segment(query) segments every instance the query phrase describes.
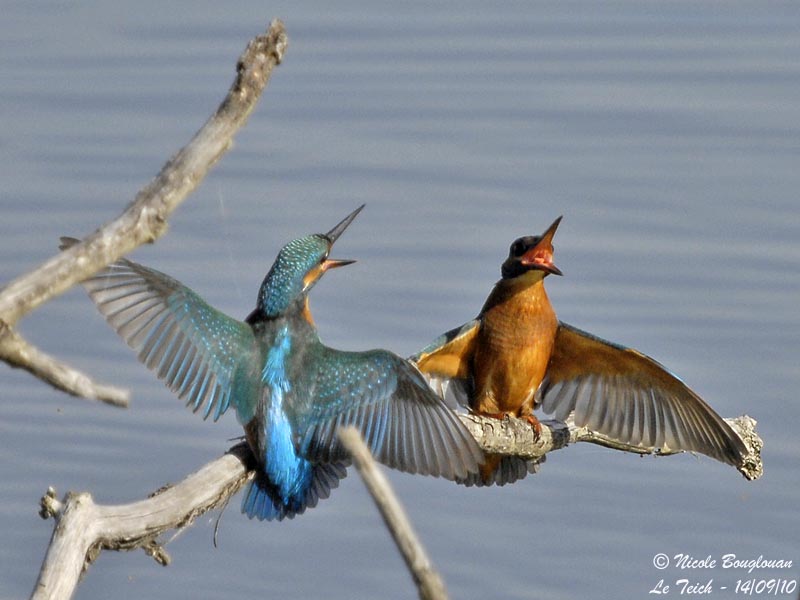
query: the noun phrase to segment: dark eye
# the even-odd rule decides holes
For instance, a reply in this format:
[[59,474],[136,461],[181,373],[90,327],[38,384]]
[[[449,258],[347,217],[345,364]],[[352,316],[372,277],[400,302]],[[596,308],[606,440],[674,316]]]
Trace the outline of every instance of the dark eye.
[[525,253],[525,246],[522,240],[518,239],[512,244],[511,249],[511,254],[518,257]]

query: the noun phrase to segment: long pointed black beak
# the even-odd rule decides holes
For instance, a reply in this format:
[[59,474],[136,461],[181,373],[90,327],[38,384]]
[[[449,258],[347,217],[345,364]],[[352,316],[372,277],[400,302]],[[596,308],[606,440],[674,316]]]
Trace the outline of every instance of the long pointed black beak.
[[563,217],[563,215],[557,218],[548,228],[541,236],[542,240],[547,239],[548,243],[552,244],[552,240],[557,229]]
[[338,238],[351,223],[364,207],[364,203],[347,216],[326,234],[325,236],[329,241],[332,246]]

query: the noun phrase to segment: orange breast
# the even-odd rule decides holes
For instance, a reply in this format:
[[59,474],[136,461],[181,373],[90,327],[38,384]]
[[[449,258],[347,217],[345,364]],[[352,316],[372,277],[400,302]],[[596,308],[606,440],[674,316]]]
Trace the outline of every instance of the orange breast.
[[482,323],[476,341],[473,369],[475,381],[475,395],[472,400],[472,408],[478,412],[487,414],[508,413],[517,416],[530,415],[533,409],[533,395],[544,377],[552,350],[557,326],[557,319],[544,289],[543,282],[539,280],[531,286],[502,288],[498,287],[489,298],[482,314]]

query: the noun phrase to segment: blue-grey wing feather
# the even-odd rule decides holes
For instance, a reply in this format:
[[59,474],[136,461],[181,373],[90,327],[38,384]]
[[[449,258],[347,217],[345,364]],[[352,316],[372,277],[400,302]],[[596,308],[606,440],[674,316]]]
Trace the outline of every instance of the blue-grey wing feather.
[[251,371],[257,367],[254,336],[249,326],[214,309],[191,290],[176,280],[160,272],[124,259],[114,263],[82,283],[106,320],[138,354],[138,358],[173,390],[196,412],[202,410],[203,418],[212,416],[215,421],[227,410],[234,396],[247,397]]
[[438,476],[453,480],[463,478],[477,470],[482,456],[474,440],[455,414],[430,391],[420,373],[409,363],[386,351],[373,351],[361,353],[341,352],[325,348],[325,354],[316,363],[316,375],[311,392],[313,400],[304,404],[297,416],[298,444],[301,452],[311,460],[327,462],[342,460],[346,455],[338,440],[337,431],[339,427],[351,425],[358,428],[376,459],[390,467],[407,472]]
[[564,323],[560,323],[547,374],[536,395],[542,410],[562,421],[572,414],[577,425],[584,426],[625,443],[652,449],[685,450],[699,452],[734,465],[739,465],[746,451],[742,440],[716,412],[680,380],[653,359],[635,350],[606,341]]

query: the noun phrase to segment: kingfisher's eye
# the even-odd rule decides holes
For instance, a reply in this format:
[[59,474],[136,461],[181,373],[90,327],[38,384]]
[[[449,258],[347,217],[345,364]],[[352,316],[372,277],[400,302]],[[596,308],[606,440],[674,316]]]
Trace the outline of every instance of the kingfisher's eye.
[[511,251],[512,255],[517,257],[523,255],[525,250],[525,246],[522,240],[516,240],[511,247]]

